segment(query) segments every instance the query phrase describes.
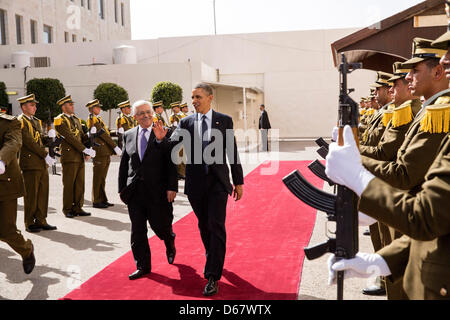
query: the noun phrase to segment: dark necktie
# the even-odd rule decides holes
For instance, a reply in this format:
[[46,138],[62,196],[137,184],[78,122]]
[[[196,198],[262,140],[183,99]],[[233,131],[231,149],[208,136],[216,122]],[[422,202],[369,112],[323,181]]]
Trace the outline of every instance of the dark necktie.
[[146,134],[148,130],[147,129],[143,129],[143,132],[140,143],[141,150],[141,154],[140,157],[141,161],[142,161],[147,148],[148,142],[146,138]]
[[[203,156],[204,156],[203,152],[208,145],[209,144],[207,132],[208,130],[208,125],[206,119],[207,118],[206,115],[203,115],[202,120],[202,152]],[[205,162],[204,160],[202,161],[205,169],[205,173],[208,174],[208,170],[209,170],[208,166]],[[203,157],[202,158],[203,160]]]

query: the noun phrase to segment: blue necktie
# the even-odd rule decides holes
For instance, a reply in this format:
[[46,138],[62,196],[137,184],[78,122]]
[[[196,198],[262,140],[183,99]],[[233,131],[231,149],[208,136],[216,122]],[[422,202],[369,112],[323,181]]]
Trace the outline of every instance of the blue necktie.
[[147,148],[148,142],[146,138],[146,134],[148,130],[147,129],[143,129],[143,132],[140,143],[141,150],[141,154],[140,157],[141,161],[142,161]]
[[[207,132],[208,130],[208,125],[206,119],[207,118],[206,115],[203,115],[202,120],[202,153],[208,145],[209,144]],[[205,173],[208,174],[208,166],[205,162],[204,160],[202,161],[205,169]]]

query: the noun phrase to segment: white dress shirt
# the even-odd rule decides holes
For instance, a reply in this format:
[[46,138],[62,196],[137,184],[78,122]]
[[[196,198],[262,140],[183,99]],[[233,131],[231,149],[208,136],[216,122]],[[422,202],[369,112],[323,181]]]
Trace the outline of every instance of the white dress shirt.
[[[207,137],[207,141],[210,141],[211,139],[212,120],[212,114],[213,110],[211,108],[207,114],[206,112],[206,122],[208,126]],[[203,138],[202,135],[202,130],[203,114],[201,113],[197,113],[198,127],[199,136]]]

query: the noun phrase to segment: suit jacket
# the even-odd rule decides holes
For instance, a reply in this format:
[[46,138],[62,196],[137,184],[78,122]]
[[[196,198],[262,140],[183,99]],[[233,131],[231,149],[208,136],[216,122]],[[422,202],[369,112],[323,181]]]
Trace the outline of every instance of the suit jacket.
[[261,115],[259,121],[259,129],[271,129],[271,125],[269,120],[267,112],[264,110]]
[[148,197],[149,201],[156,204],[167,202],[167,190],[178,192],[178,182],[176,166],[172,163],[169,148],[165,145],[158,146],[153,131],[151,133],[146,151],[141,162],[138,150],[138,133],[139,127],[135,127],[124,134],[124,145],[119,170],[119,193],[121,193],[121,197],[127,194],[123,200],[127,204],[127,196],[131,195],[134,186],[139,180],[144,182],[149,192]]
[[6,169],[5,173],[0,176],[0,201],[7,201],[17,199],[21,197],[25,194],[25,187],[18,161],[18,155],[22,145],[21,126],[20,122],[14,117],[0,113],[0,160],[4,162]]
[[[234,185],[244,185],[243,171],[241,166],[233,129],[233,122],[230,116],[213,111],[211,125],[211,140],[208,147],[215,147],[213,154],[215,161],[212,163],[208,164],[209,171],[220,181],[227,193],[231,195],[233,191],[233,187],[230,181],[230,171],[227,164],[227,157],[230,164],[232,180]],[[202,124],[197,121],[197,113],[181,120],[179,125],[170,138],[169,144],[171,148],[182,140],[187,159],[186,168],[185,194],[190,195],[201,194],[205,192],[205,188],[206,174],[204,166],[199,159],[202,149],[202,145],[197,126]]]
[[450,299],[450,158],[450,135],[448,133],[441,146],[440,151],[427,173],[419,193],[413,196],[410,192],[397,190],[379,179],[373,179],[361,195],[359,210],[371,216],[405,234],[402,238],[396,240],[378,252],[386,261],[392,273],[390,280],[395,281],[403,277],[403,286],[410,299]]

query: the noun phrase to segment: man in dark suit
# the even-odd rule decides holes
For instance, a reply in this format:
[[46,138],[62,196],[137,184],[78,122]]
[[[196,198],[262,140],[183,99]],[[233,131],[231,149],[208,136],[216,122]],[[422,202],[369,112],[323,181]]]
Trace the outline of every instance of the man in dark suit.
[[151,272],[151,254],[147,234],[147,220],[152,229],[159,238],[165,242],[166,248],[166,253],[169,264],[173,263],[176,252],[174,240],[176,235],[172,232],[173,208],[172,204],[175,199],[178,188],[177,170],[170,157],[170,150],[156,144],[155,137],[152,131],[153,121],[153,113],[150,103],[146,101],[138,101],[132,107],[133,113],[139,125],[124,134],[124,146],[119,171],[119,190],[121,198],[128,206],[131,223],[131,247],[136,264],[137,270],[129,276],[130,281],[137,279]]
[[263,103],[260,107],[261,115],[259,121],[259,128],[261,132],[262,146],[262,151],[268,151],[268,130],[271,129],[271,125],[268,116],[267,112],[265,109],[265,107]]
[[[226,208],[229,195],[233,195],[236,201],[240,200],[243,194],[243,171],[240,162],[234,135],[232,117],[211,110],[211,104],[214,97],[212,88],[206,84],[200,84],[193,90],[192,99],[197,113],[181,120],[180,125],[169,139],[165,138],[167,131],[160,122],[155,124],[154,132],[158,140],[162,141],[161,146],[165,145],[175,146],[181,138],[187,155],[185,192],[198,219],[199,230],[206,253],[206,264],[204,270],[204,276],[208,281],[203,293],[206,297],[218,293],[218,282],[222,276],[226,247],[226,232],[225,228]],[[234,188],[229,179],[229,170],[226,157],[229,159]],[[171,153],[176,155],[177,149]]]

